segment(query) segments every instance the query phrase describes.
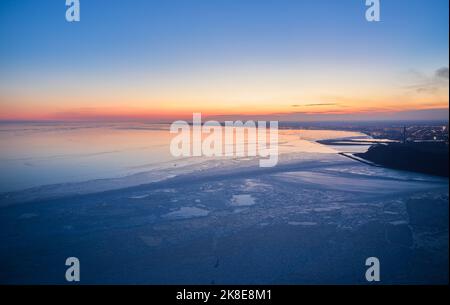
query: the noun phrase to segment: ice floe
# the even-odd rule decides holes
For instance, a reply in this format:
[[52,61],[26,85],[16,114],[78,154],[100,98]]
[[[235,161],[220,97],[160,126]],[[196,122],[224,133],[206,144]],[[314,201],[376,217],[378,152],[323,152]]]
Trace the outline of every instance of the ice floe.
[[137,195],[129,197],[129,199],[143,199],[149,197],[149,195],[147,194],[143,195]]
[[179,209],[169,213],[168,213],[162,216],[165,218],[170,219],[186,219],[198,217],[203,217],[208,215],[209,211],[207,210],[195,207],[181,207]]
[[234,206],[250,206],[255,204],[256,203],[254,198],[251,195],[247,194],[241,194],[239,195],[233,195],[231,201],[231,205]]
[[318,224],[315,222],[302,222],[290,221],[292,222],[288,222],[288,225],[299,226],[314,226]]

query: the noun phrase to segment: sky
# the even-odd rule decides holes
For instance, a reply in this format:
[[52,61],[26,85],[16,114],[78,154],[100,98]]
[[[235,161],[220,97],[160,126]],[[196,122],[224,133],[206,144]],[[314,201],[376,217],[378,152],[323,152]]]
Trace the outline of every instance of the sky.
[[143,119],[163,121],[192,117],[192,112],[200,112],[207,116],[237,117],[241,116],[276,117],[281,120],[389,119],[448,119],[449,69],[449,0],[381,0],[381,21],[369,23],[365,20],[366,0],[81,0],[81,22],[67,23],[65,0],[1,0],[0,5],[0,120],[70,120]]

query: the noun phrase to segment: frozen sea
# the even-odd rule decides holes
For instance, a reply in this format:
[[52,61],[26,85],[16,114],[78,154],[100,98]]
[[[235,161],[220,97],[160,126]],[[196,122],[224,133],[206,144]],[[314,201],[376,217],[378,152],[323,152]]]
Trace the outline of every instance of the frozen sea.
[[364,150],[368,147],[324,146],[314,141],[324,139],[365,137],[361,134],[341,131],[311,130],[280,130],[280,157],[278,165],[272,168],[260,168],[256,158],[215,159],[211,158],[173,158],[168,151],[170,136],[166,125],[127,123],[68,123],[0,124],[0,283],[16,284],[65,283],[66,257],[77,257],[81,262],[81,284],[365,284],[366,257],[378,257],[381,265],[381,284],[448,284],[448,179],[366,165],[338,154],[350,150]]

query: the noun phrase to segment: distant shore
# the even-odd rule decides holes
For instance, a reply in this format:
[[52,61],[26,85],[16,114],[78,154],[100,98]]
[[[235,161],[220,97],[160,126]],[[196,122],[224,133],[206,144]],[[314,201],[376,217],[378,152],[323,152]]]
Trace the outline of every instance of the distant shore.
[[368,152],[355,154],[355,156],[385,167],[397,169],[417,172],[445,177],[449,177],[449,168],[448,157],[449,155],[448,144],[441,142],[411,142],[409,143],[399,143],[377,144],[369,148]]
[[380,166],[395,169],[416,172],[445,177],[449,177],[448,158],[449,154],[448,143],[441,141],[426,141],[414,142],[414,141],[403,143],[398,141],[385,139],[361,139],[354,138],[350,139],[329,139],[316,141],[322,145],[345,146],[362,146],[370,145],[368,152],[358,153],[338,153],[344,156],[357,161],[373,166]]

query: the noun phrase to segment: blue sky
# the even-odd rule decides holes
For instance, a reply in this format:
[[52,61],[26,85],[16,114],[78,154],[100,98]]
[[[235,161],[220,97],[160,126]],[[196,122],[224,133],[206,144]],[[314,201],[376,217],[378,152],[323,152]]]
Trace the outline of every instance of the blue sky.
[[[124,102],[108,100],[107,91],[117,90],[117,96],[135,93],[136,107],[143,103],[150,109],[158,101],[168,100],[175,108],[177,103],[216,103],[226,103],[224,96],[232,100],[231,104],[240,102],[250,107],[259,101],[267,110],[276,108],[277,103],[286,106],[293,103],[294,99],[310,103],[323,101],[317,92],[321,86],[331,86],[327,95],[343,96],[344,89],[351,90],[351,82],[361,82],[362,91],[389,91],[393,82],[398,86],[415,85],[421,79],[403,79],[403,75],[415,73],[424,80],[440,68],[448,66],[448,0],[381,0],[381,23],[370,23],[365,20],[365,0],[163,0],[159,1],[133,0],[81,0],[81,23],[65,22],[65,0],[2,0],[0,4],[0,70],[1,89],[4,93],[2,104],[22,103],[26,105],[39,105],[40,101],[59,98],[69,91],[75,91],[81,107],[88,105],[90,95],[101,101],[98,106],[114,105],[122,108]],[[252,91],[273,86],[266,94],[250,96],[247,105],[245,100]],[[236,97],[229,94],[236,86]],[[36,101],[30,101],[30,96],[39,97]],[[290,94],[279,94],[277,88]],[[74,103],[68,102],[68,109],[74,107]]]

